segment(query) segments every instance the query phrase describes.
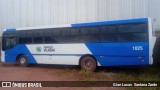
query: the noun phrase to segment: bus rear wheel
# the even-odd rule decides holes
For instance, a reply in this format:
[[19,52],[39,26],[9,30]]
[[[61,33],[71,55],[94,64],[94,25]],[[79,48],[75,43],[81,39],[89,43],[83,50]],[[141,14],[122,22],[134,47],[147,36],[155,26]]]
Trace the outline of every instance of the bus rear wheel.
[[18,64],[23,67],[27,67],[28,65],[28,61],[26,56],[25,55],[21,55],[18,59]]
[[80,64],[81,68],[87,70],[95,71],[95,70],[97,66],[97,62],[96,61],[93,57],[89,56],[86,56],[82,58]]

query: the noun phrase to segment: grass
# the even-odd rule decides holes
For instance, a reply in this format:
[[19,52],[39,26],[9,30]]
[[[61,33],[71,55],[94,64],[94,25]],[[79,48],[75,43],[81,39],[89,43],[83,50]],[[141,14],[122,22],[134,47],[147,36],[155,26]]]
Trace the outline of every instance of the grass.
[[83,69],[78,73],[80,74],[87,78],[93,76],[93,72],[89,70],[85,70]]
[[144,67],[142,68],[136,69],[133,71],[123,70],[125,71],[119,71],[117,72],[116,79],[120,80],[121,81],[160,81],[160,68],[158,67]]
[[[70,76],[65,78],[67,78],[80,81],[160,81],[160,67],[155,67],[147,66],[145,67],[130,67],[132,68],[128,67],[105,67],[101,69],[98,69],[99,71],[94,72],[87,70],[71,68],[65,67],[65,70],[62,70],[58,73],[57,73],[59,77]],[[125,87],[124,90],[160,90],[160,88],[148,87]]]
[[160,67],[152,67],[146,66],[148,67],[132,67],[134,68],[126,67],[106,67],[107,69],[104,68],[104,69],[94,72],[93,72],[89,70],[83,70],[83,69],[81,70],[70,67],[65,67],[65,71],[64,72],[60,71],[59,74],[61,74],[63,77],[63,73],[68,74],[69,74],[69,76],[75,75],[76,76],[80,78],[80,80],[85,81],[160,81]]
[[[142,67],[144,68],[135,69],[135,71],[130,71],[126,70],[117,72],[117,74],[115,80],[126,81],[160,81],[160,67]],[[160,88],[156,87],[128,87],[125,89],[130,90],[160,90]]]
[[98,80],[94,77],[94,73],[92,71],[88,70],[86,70],[82,69],[79,73],[79,74],[83,79],[81,80],[86,81],[96,81]]

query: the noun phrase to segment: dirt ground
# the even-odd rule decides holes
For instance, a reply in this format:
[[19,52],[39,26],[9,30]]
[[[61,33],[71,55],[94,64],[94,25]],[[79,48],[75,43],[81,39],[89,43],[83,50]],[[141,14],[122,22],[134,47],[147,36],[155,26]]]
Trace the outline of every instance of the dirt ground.
[[[76,73],[71,74],[69,73],[64,73],[64,72],[66,69],[66,67],[64,66],[45,65],[32,65],[29,67],[20,67],[14,64],[10,63],[8,64],[0,63],[0,81],[79,81],[81,78],[78,76],[76,76]],[[124,90],[124,88],[108,87],[51,87],[47,88],[0,88],[0,90]]]
[[65,70],[65,67],[63,66],[46,65],[31,65],[28,67],[21,67],[17,65],[10,63],[0,63],[0,80],[3,81],[76,81],[79,79],[75,77],[70,77],[66,75],[68,77],[58,77],[59,74],[63,74],[64,73],[59,73],[64,70]]

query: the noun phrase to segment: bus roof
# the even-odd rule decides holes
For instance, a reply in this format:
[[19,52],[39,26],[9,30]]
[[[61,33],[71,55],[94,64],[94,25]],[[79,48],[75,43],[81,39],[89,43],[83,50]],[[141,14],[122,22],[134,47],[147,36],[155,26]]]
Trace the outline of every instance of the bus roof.
[[107,25],[121,24],[130,23],[136,23],[147,22],[149,18],[136,18],[138,19],[133,19],[119,20],[108,21],[94,22],[82,23],[72,24],[60,25],[46,26],[32,27],[17,28],[8,28],[4,30],[6,31],[10,31],[23,30],[27,30],[40,29],[55,28],[71,27],[79,27],[88,26],[92,26]]
[[148,20],[148,18],[140,18],[136,19],[132,19],[120,20],[108,21],[96,22],[86,23],[72,24],[73,27],[77,27],[88,26],[92,26],[105,25],[119,24],[132,23],[136,23],[147,22]]

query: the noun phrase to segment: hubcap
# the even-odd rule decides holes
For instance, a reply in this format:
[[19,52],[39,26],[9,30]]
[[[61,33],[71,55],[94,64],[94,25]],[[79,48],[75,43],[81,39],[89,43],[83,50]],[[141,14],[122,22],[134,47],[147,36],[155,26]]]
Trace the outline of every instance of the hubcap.
[[86,61],[85,66],[86,68],[91,69],[93,65],[91,61]]
[[21,64],[25,64],[26,63],[26,59],[25,58],[21,58],[20,61]]

